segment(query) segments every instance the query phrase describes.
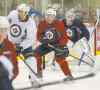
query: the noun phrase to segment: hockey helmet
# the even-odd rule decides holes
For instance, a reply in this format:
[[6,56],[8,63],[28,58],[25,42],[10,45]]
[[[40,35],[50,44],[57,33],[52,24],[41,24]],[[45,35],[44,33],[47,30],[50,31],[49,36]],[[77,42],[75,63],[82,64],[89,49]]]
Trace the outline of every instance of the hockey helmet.
[[20,11],[26,12],[28,14],[30,10],[30,7],[26,4],[20,4],[19,6],[18,4],[17,10]]
[[52,15],[56,16],[56,10],[52,8],[51,8],[47,9],[47,10],[45,14],[48,15]]

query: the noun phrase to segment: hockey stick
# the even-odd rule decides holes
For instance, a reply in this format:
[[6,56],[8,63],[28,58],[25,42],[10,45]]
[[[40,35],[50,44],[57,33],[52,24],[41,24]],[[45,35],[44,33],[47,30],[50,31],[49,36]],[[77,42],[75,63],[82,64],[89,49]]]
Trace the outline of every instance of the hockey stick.
[[94,24],[94,28],[91,35],[92,38],[93,34],[95,31],[97,27],[97,24],[98,26],[100,19],[99,21],[99,17],[96,21],[95,26]]
[[[80,58],[77,57],[70,54],[68,55],[76,59],[80,60],[81,61],[77,64],[80,65],[81,63],[82,62],[92,67],[93,67],[93,65],[83,60],[82,57]],[[82,54],[82,56],[83,56],[83,55]]]
[[[92,38],[88,41],[91,43],[93,41],[91,40],[96,40],[96,36],[95,37],[96,29],[100,21],[100,10],[98,10],[97,13],[96,17],[97,16],[96,22],[94,26],[94,28],[92,32],[90,37]],[[94,55],[95,54],[96,56],[96,47],[95,48],[94,52],[95,51]],[[95,39],[93,39],[93,35],[95,38]],[[95,47],[96,45],[95,43]]]
[[[37,73],[29,66],[25,60],[25,56],[24,58],[23,54],[20,53],[18,56],[20,60],[21,58],[21,61],[25,62],[24,63],[28,68],[34,75],[34,79],[37,83],[38,86],[39,84],[39,78],[37,77]],[[32,86],[24,88],[18,89],[14,89],[17,90],[25,90],[34,88],[33,83],[31,81],[32,85]],[[17,59],[18,59],[18,58],[17,57]]]
[[96,13],[97,19],[96,17],[96,22],[94,26],[93,32],[92,32],[91,36],[92,38],[93,34],[96,30],[98,23],[99,25],[100,19],[100,10],[98,9],[97,9]]
[[97,15],[96,24],[95,23],[93,31],[91,35],[92,36],[96,29],[98,24],[99,24],[100,18],[100,10],[97,11]]
[[43,69],[45,69],[45,56],[43,54],[42,59]]
[[37,74],[27,63],[24,59],[25,59],[23,55],[21,54],[17,56],[19,56],[19,57],[29,69],[36,77],[37,75]]
[[19,89],[14,89],[17,90],[25,90],[32,89],[36,88],[34,89],[43,87],[48,86],[55,85],[63,83],[66,83],[72,81],[72,82],[78,80],[84,79],[91,78],[95,76],[95,73],[89,73],[83,76],[74,77],[73,80],[66,79],[64,80],[65,79],[53,81],[37,84],[39,85],[32,87],[34,86],[31,87]]
[[[70,56],[81,61],[82,62],[92,67],[94,66],[89,63],[85,61],[81,58],[79,58],[70,54],[68,55]],[[54,45],[48,44],[48,46],[52,48],[61,52],[62,52],[64,51],[60,49],[53,46]]]
[[65,83],[69,81],[76,81],[77,80],[90,78],[96,75],[94,74],[96,73],[89,73],[83,76],[80,76],[76,77],[71,80],[67,79],[66,80],[62,79],[63,80],[58,80],[50,82],[43,83],[36,87],[36,88],[40,88],[46,86],[54,85],[62,83],[66,82]]

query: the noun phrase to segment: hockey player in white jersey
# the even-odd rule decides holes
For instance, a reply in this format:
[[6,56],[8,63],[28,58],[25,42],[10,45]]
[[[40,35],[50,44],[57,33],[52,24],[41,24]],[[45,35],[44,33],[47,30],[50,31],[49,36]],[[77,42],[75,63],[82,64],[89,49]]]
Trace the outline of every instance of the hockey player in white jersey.
[[18,6],[16,10],[11,11],[9,15],[8,16],[9,22],[10,20],[11,27],[9,28],[11,28],[9,32],[8,31],[9,38],[13,43],[23,48],[24,49],[26,49],[33,46],[34,44],[35,46],[36,40],[36,25],[33,19],[31,19],[28,15],[28,13],[30,9],[30,7],[25,4],[22,4]]
[[16,46],[16,49],[18,56],[20,53],[23,54],[26,60],[25,60],[28,64],[32,64],[30,65],[33,69],[34,65],[34,61],[36,60],[33,60],[33,50],[35,47],[37,42],[36,38],[36,34],[37,30],[36,25],[34,21],[31,17],[29,17],[28,13],[30,9],[30,7],[25,4],[22,4],[18,6],[16,10],[11,11],[9,15],[8,16],[9,21],[11,26],[10,27],[10,31],[9,29],[8,36],[9,40],[13,42]]

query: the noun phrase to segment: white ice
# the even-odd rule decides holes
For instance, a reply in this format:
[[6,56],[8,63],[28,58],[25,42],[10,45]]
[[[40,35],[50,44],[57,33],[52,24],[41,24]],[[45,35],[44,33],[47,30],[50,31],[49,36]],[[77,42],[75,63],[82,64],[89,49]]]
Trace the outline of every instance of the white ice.
[[[96,60],[95,67],[93,70],[95,71],[96,75],[93,77],[85,79],[75,81],[71,82],[64,83],[48,86],[46,86],[41,88],[35,89],[37,88],[33,89],[35,88],[31,89],[26,89],[29,90],[100,90],[100,59],[99,61],[100,57],[100,56],[96,56]],[[19,64],[21,69],[20,70],[21,73],[20,74],[17,78],[18,79],[13,82],[14,87],[18,88],[25,87],[30,87],[31,85],[30,80],[29,82],[28,75],[29,73],[28,68],[23,64],[22,66],[22,62]],[[56,72],[58,71],[54,72],[53,72],[49,70],[50,71],[44,71],[44,78],[45,76],[44,80],[47,81],[59,79],[62,79],[64,76],[61,71],[61,73]],[[83,70],[87,70],[86,71],[87,73],[89,69],[90,71],[93,69],[89,68],[88,67],[88,66],[84,69],[84,65],[83,67],[74,67],[73,71],[74,76],[76,75],[83,74],[83,72],[86,72]],[[76,73],[76,74],[74,72],[77,72],[74,70],[80,71],[80,73]]]

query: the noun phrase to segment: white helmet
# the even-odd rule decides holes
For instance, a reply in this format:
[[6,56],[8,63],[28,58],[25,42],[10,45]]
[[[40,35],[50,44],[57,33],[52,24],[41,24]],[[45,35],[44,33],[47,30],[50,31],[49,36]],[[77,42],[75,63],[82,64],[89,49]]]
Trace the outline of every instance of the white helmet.
[[19,6],[18,4],[17,10],[24,11],[22,12],[27,12],[27,15],[30,10],[30,7],[26,4],[20,4]]
[[48,15],[52,15],[56,16],[56,10],[52,8],[49,8],[46,12],[45,14]]
[[10,25],[8,20],[7,17],[3,16],[0,16],[0,28],[4,28],[5,29],[10,28]]

